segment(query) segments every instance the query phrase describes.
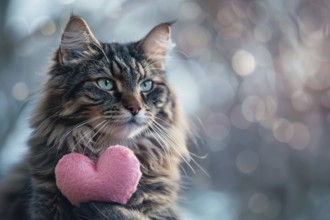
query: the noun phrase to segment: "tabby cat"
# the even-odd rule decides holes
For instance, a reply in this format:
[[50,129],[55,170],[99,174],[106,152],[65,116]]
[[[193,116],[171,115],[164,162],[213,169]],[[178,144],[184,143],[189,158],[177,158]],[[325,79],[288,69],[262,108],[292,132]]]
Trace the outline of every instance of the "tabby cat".
[[[165,71],[165,60],[170,44],[170,23],[164,23],[155,27],[140,41],[125,44],[115,43],[102,43],[95,38],[87,24],[81,17],[72,15],[63,33],[60,46],[55,54],[42,95],[31,119],[32,134],[29,140],[30,151],[26,159],[5,182],[0,197],[0,215],[2,220],[7,219],[15,220],[22,219],[41,220],[60,219],[123,219],[127,220],[180,219],[176,206],[176,200],[180,177],[179,167],[180,161],[188,159],[188,151],[186,145],[187,126],[181,113],[174,93],[166,80]],[[83,153],[95,161],[107,147],[118,143],[129,148],[135,153],[141,164],[142,177],[136,191],[126,205],[92,201],[76,208],[62,195],[56,185],[54,169],[58,161],[63,155],[73,152]]]

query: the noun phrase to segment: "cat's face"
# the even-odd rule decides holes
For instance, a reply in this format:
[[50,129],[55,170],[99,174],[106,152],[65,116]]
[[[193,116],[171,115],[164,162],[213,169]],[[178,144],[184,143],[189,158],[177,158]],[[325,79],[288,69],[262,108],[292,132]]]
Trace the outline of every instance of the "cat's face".
[[75,124],[86,123],[91,126],[96,132],[105,133],[113,139],[133,138],[152,125],[157,127],[156,120],[167,120],[173,110],[172,94],[164,77],[164,61],[169,41],[170,31],[168,24],[162,24],[156,27],[141,41],[128,44],[104,44],[97,41],[90,31],[86,23],[79,17],[72,17],[63,34],[61,46],[56,57],[58,69],[53,71],[52,83],[53,87],[59,86],[58,90],[61,95],[59,102],[61,106],[59,115],[64,119]]

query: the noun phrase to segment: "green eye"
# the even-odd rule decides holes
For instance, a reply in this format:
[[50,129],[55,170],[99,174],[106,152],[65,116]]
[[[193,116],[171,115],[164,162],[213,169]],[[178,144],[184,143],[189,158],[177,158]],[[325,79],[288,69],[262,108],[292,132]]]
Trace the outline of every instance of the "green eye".
[[150,91],[153,87],[153,82],[150,80],[149,80],[142,82],[140,85],[140,89],[142,92],[146,92]]
[[100,80],[96,80],[98,81],[96,82],[99,87],[104,90],[108,91],[113,90],[114,86],[113,81],[112,81],[108,79],[98,79]]

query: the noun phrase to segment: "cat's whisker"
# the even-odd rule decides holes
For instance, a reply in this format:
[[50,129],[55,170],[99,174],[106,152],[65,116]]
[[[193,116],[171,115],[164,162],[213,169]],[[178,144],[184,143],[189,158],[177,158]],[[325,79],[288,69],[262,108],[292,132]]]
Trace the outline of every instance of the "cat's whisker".
[[[194,169],[181,153],[175,148],[177,147],[172,147],[176,145],[176,143],[172,140],[166,136],[166,132],[160,128],[155,124],[153,124],[153,128],[161,139],[166,139],[162,142],[165,144],[168,143],[167,145],[176,152],[179,156],[188,166],[195,175],[196,173]],[[161,136],[162,135],[164,136]]]
[[99,128],[97,127],[103,126],[101,125],[105,123],[105,121],[101,121],[101,122],[97,124],[97,125],[94,127],[95,128],[90,130],[84,134],[83,135],[76,143],[73,147],[72,146],[71,152],[75,152],[76,147],[80,144],[80,142],[86,139],[88,135],[89,135],[93,132],[95,131],[93,130]]
[[58,143],[54,143],[57,144],[57,149],[58,149],[57,151],[61,148],[63,143],[66,139],[69,134],[76,129],[77,129],[89,123],[99,119],[102,117],[98,116],[99,117],[93,117],[95,118],[88,119],[76,125],[65,134],[62,136]]
[[[189,158],[206,176],[210,177],[210,176],[206,170],[192,157]],[[164,132],[166,136],[168,136],[169,139],[172,143],[174,139],[175,141],[175,136],[173,136],[173,134],[166,132]],[[201,159],[205,159],[207,156],[207,155],[199,157],[197,157],[199,156],[190,152],[189,153],[189,154]],[[155,120],[154,123],[158,125],[161,130],[165,131],[165,128],[159,123]],[[167,124],[170,125],[168,122],[154,115],[154,118],[162,121],[162,122]],[[174,128],[174,132],[175,130],[177,128]]]
[[175,147],[172,147],[176,145],[171,139],[166,136],[166,131],[165,131],[160,128],[155,124],[152,124],[152,129],[153,127],[154,132],[159,138],[163,143],[165,145],[169,148],[173,149],[181,158],[191,169],[194,173],[195,173],[193,168],[191,167],[189,163]]
[[104,115],[104,119],[106,119],[111,122],[115,123],[127,121],[131,118],[126,116],[121,115],[123,116],[118,115],[120,116],[114,116]]
[[106,133],[105,133],[111,125],[108,121],[106,121],[105,126],[99,129],[97,133],[98,136],[94,142],[95,145],[98,146],[99,146],[99,140],[103,140],[106,135]]
[[[207,177],[211,177],[210,176],[206,170],[193,158],[191,157],[188,159],[190,160],[204,173]],[[167,137],[169,141],[173,143],[173,139],[169,136],[171,134],[167,133],[164,132]],[[159,127],[160,129],[165,130],[161,127],[163,126],[157,122],[155,122]],[[174,148],[175,150],[177,149],[175,148]],[[182,158],[183,160],[183,157]]]
[[175,146],[177,144],[173,141],[176,139],[175,133],[173,134],[171,133],[174,132],[170,130],[166,130],[161,124],[156,121],[154,121],[154,125],[163,133],[164,133],[164,135],[171,143],[172,144]]
[[[205,142],[207,139],[197,133],[195,129],[198,129],[197,128],[196,126],[195,128],[193,131],[193,137],[196,137],[193,140],[194,145],[196,146],[198,150],[200,149],[199,146],[198,141],[200,141]],[[202,121],[199,116],[195,115],[196,121],[197,119],[198,124],[204,132],[206,130],[204,125]]]
[[201,159],[206,159],[208,156],[208,154],[202,155],[203,156],[199,155],[198,155],[194,153],[190,152],[190,155],[196,158]]
[[[159,142],[166,155],[168,159],[168,161],[170,157],[168,151],[169,153],[170,149],[166,148],[162,145],[162,143],[167,145],[164,140],[160,141]],[[185,174],[186,176],[187,174],[187,173],[185,169],[184,168],[181,163],[179,165]],[[156,133],[158,134],[158,131],[155,130]],[[190,163],[186,162],[188,165],[189,167],[189,164]],[[161,134],[159,134],[160,138],[161,136]],[[170,146],[169,146],[170,148],[172,147]],[[153,128],[154,130],[154,127]]]
[[[102,126],[98,127],[100,128],[95,127],[96,132],[94,134],[87,143],[88,146],[91,141],[94,145],[96,142],[97,141],[93,139],[99,134],[102,133],[103,129],[104,129],[109,126],[108,125],[108,124],[106,120],[102,121],[104,122]],[[100,136],[97,138],[98,139]]]
[[[93,150],[95,147],[95,142],[97,142],[92,140],[104,129],[104,128],[108,126],[107,122],[105,119],[104,121],[99,124],[103,124],[99,126],[95,126],[94,130],[96,130],[96,132],[94,131],[95,132],[89,139],[84,147],[83,154],[85,154],[85,149],[88,148],[91,150]],[[90,143],[93,143],[94,145],[90,147]],[[100,136],[97,138],[98,139]]]
[[[179,131],[179,129],[178,129],[170,124],[170,123],[156,116],[151,113],[150,112],[151,117],[152,115],[154,119],[151,121],[160,127],[158,128],[160,128],[162,132],[163,131],[165,135],[169,136],[170,140],[175,140],[176,138],[175,133]],[[161,120],[162,122],[166,124],[171,128],[170,130],[174,130],[170,133],[169,134],[169,130],[167,130],[163,125],[158,122],[157,121],[157,120]]]
[[188,176],[188,175],[187,171],[186,171],[181,163],[179,164],[181,165],[179,165],[181,169],[183,172],[184,176]]
[[[155,135],[156,134],[155,136],[154,134],[149,128],[150,127],[146,127],[149,129],[148,130],[153,137],[156,138],[156,139],[164,151],[168,159],[170,158],[169,152],[169,148],[168,150],[164,145],[163,147],[163,144],[166,145],[166,141],[165,143],[164,140],[161,139],[161,140],[158,139],[162,137],[162,135],[160,134],[158,134],[156,130],[155,133],[156,131]],[[154,121],[152,120],[151,119],[151,123],[148,125],[153,128],[152,122]],[[152,116],[152,114],[149,115]]]
[[[109,146],[104,146],[106,139],[104,139],[105,135],[103,132],[103,131],[107,131],[110,126],[111,128],[111,124],[107,122],[106,122],[104,127],[100,128],[98,132],[99,134],[99,135],[94,142],[95,147],[96,146],[100,146],[99,147],[98,151],[99,150],[103,148],[99,148],[102,147],[107,147]],[[102,141],[100,144],[99,141]]]
[[[100,119],[100,117],[96,117],[89,119],[85,120],[78,124],[73,127],[61,138],[61,140],[65,139],[72,131],[81,127],[85,125],[98,119]],[[62,142],[60,141],[59,143],[61,144]]]
[[157,124],[162,125],[158,122],[156,121],[158,120],[170,127],[171,127],[171,129],[175,132],[173,133],[178,132],[180,132],[180,128],[179,130],[178,128],[173,126],[167,121],[155,115],[152,116],[155,118],[156,123],[159,123]]
[[[156,140],[159,144],[163,150],[165,154],[166,158],[167,156],[168,161],[170,161],[170,156],[168,150],[165,146],[162,146],[166,144],[158,135],[157,133],[155,136],[155,132],[154,134],[148,127],[149,134],[151,134]],[[170,165],[171,166],[172,166],[171,162]]]
[[211,178],[210,174],[193,158],[191,158],[191,160],[194,164],[195,163],[196,166],[209,178]]
[[[179,130],[171,125],[166,121],[156,116],[150,112],[146,112],[146,116],[150,116],[149,117],[151,121],[150,126],[151,127],[155,130],[155,132],[160,133],[160,137],[163,138],[161,137],[165,138],[161,135],[165,135],[168,134],[168,130],[167,132],[163,126],[162,126],[157,122],[154,120],[158,119],[169,125],[174,131],[178,131],[179,133]],[[173,148],[173,145],[176,145],[173,140],[174,140],[177,138],[173,135],[170,136],[172,137],[168,137],[169,147],[172,148],[175,150],[177,149],[175,147]],[[190,166],[189,162],[185,160],[184,156],[181,155],[181,153],[177,152],[178,154],[193,172],[195,173],[193,168]],[[154,124],[155,122],[159,124],[162,128],[162,129],[155,128]],[[188,175],[186,171],[182,165],[180,163],[179,165],[184,172],[184,174]],[[165,143],[166,144],[164,140],[163,143]],[[167,151],[169,150],[168,148]],[[159,132],[158,131],[159,129]]]

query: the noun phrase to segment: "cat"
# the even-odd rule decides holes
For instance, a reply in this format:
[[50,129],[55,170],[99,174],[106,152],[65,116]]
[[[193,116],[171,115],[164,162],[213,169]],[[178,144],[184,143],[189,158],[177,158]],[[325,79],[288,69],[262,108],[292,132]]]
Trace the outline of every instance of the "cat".
[[[175,220],[181,218],[176,204],[178,191],[180,187],[180,163],[189,159],[187,144],[188,126],[174,92],[166,80],[165,61],[170,45],[171,23],[162,23],[153,28],[143,39],[136,42],[124,44],[118,43],[103,43],[96,39],[84,19],[76,15],[72,15],[63,33],[60,45],[53,57],[53,63],[48,72],[48,78],[43,88],[43,92],[30,121],[33,131],[29,140],[29,152],[26,158],[7,179],[2,187],[0,198],[0,219],[62,220],[79,219],[115,219],[150,220],[167,219]],[[57,188],[54,169],[58,161],[63,155],[73,152],[83,153],[95,161],[106,148],[117,143],[129,148],[134,152],[141,164],[142,177],[136,191],[126,205],[92,201],[77,207],[72,206]]]

